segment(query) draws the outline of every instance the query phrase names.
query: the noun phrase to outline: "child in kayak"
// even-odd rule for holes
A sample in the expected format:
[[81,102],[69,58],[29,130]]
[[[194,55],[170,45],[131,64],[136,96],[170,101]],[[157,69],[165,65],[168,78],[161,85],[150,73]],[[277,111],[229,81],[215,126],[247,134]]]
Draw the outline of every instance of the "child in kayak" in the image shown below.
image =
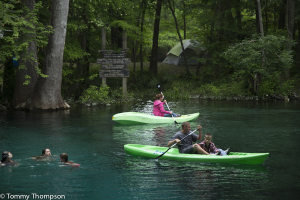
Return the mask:
[[175,117],[181,116],[177,114],[172,112],[173,111],[166,111],[165,112],[164,107],[163,105],[168,101],[164,100],[163,101],[163,97],[162,94],[157,94],[155,98],[157,99],[154,102],[153,110],[153,114],[156,116],[168,117],[172,117],[172,115]]
[[230,154],[229,153],[229,148],[225,151],[224,151],[221,149],[216,148],[214,143],[210,142],[212,141],[212,135],[210,133],[206,133],[204,139],[204,141],[200,143],[199,144],[200,147],[206,151],[206,152],[211,154],[222,155],[222,156]]

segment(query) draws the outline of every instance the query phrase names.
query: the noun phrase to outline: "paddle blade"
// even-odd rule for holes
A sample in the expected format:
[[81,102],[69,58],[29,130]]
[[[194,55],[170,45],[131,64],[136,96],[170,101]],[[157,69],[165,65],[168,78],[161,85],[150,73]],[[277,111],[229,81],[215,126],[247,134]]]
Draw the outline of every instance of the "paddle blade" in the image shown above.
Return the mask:
[[161,157],[168,151],[172,148],[172,146],[163,153],[154,159],[157,159]]

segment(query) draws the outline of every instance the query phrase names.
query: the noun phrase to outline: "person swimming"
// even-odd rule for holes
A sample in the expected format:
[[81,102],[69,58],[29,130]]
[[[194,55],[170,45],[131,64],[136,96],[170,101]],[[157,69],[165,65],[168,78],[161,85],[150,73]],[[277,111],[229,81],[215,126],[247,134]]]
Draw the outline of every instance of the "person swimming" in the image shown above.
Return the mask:
[[62,153],[61,155],[60,153],[60,162],[64,163],[62,164],[71,165],[73,167],[78,167],[81,165],[76,163],[75,163],[71,161],[68,161],[68,155],[66,153]]
[[14,164],[18,163],[16,162],[11,159],[13,156],[14,155],[10,153],[12,152],[6,151],[5,150],[2,154],[2,159],[0,163],[2,166]]
[[46,157],[48,157],[52,156],[51,153],[50,149],[47,148],[42,150],[42,155],[30,157],[32,159],[38,159]]

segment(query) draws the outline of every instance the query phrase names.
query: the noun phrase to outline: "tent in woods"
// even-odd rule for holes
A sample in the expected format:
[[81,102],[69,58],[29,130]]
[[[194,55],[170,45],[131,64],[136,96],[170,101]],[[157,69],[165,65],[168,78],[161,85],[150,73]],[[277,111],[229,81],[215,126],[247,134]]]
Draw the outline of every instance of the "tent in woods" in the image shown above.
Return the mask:
[[[199,61],[197,61],[197,57],[198,59],[201,52],[202,51],[204,51],[204,49],[199,42],[189,39],[185,39],[187,40],[183,40],[184,52],[187,60],[187,64],[190,65],[198,65]],[[166,58],[164,59],[163,63],[178,65],[184,65],[184,58],[182,54],[182,51],[181,44],[179,41],[167,54]]]

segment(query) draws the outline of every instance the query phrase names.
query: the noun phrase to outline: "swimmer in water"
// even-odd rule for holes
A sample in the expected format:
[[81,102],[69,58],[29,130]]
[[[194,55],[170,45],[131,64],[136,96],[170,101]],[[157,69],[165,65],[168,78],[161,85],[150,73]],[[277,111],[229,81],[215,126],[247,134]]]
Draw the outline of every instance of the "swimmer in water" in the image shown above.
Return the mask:
[[48,160],[50,159],[48,158],[52,156],[51,153],[50,149],[47,148],[42,150],[42,155],[38,156],[34,156],[30,158],[32,159],[45,160],[47,159]]
[[68,155],[66,153],[62,153],[61,155],[60,153],[60,162],[62,162],[64,164],[69,165],[74,167],[78,167],[81,165],[76,163],[75,163],[71,161],[68,161]]
[[13,157],[13,153],[12,155],[9,151],[4,151],[2,154],[2,159],[0,163],[2,166],[10,165],[13,164],[17,164],[17,162],[16,162],[11,159]]

